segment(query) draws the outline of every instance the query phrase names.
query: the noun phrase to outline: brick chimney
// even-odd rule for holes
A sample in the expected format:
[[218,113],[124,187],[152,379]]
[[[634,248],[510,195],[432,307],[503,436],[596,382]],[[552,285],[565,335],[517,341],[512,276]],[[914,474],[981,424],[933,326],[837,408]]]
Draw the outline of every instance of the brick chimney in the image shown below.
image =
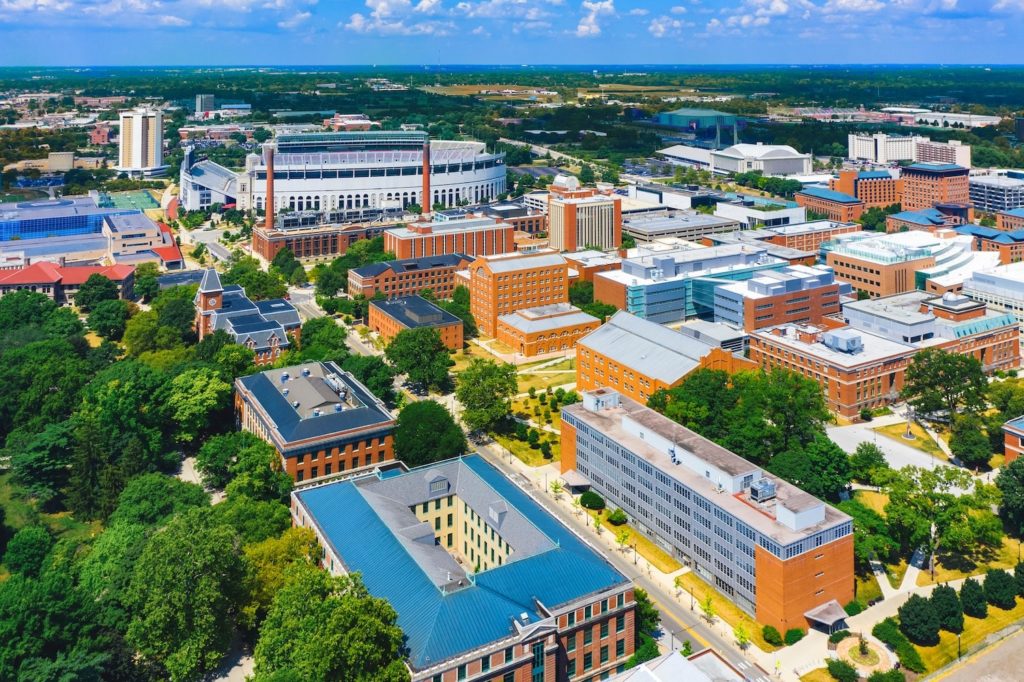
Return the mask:
[[423,216],[429,215],[432,209],[430,174],[431,169],[430,150],[430,143],[428,139],[423,146],[422,204]]
[[265,227],[268,231],[273,229],[275,224],[274,207],[274,155],[275,151],[273,143],[268,143],[263,146],[264,159],[267,173],[266,184],[265,223]]

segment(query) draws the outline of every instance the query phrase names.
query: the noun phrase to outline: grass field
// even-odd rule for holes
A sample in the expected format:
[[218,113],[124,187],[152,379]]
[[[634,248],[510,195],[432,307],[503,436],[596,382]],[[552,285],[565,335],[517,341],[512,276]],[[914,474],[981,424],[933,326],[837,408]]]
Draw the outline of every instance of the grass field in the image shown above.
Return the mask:
[[856,599],[867,605],[871,600],[879,599],[883,596],[881,588],[874,573],[869,573],[865,575],[856,575],[855,580]]
[[[664,573],[672,573],[681,569],[682,565],[641,533],[627,524],[616,526],[612,525],[602,518],[602,533],[611,533],[612,537],[616,537],[620,530],[626,530],[628,534],[628,540],[622,553],[632,555],[632,545],[636,542],[636,551],[656,568]],[[597,516],[597,512],[590,510],[584,510],[593,518]],[[606,509],[602,517],[606,516],[612,510]]]
[[929,572],[923,570],[917,580],[918,585],[922,586],[934,583],[942,583],[984,573],[988,568],[1001,568],[1011,570],[1016,566],[1021,550],[1020,542],[1016,538],[1004,537],[1002,546],[997,550],[979,560],[976,564],[969,562],[963,563],[963,559],[955,556],[948,557],[940,555],[937,562],[934,582]]
[[879,492],[864,490],[856,490],[853,494],[853,498],[879,514],[885,516],[884,509],[889,500],[888,495]]
[[905,559],[901,559],[899,563],[895,564],[886,564],[885,568],[890,584],[894,589],[898,589],[902,583],[908,567],[908,563]]
[[[538,398],[531,399],[528,395],[523,398],[516,399],[512,401],[512,410],[514,414],[524,414],[530,419],[538,423],[544,423],[543,411],[546,405],[540,405]],[[556,429],[560,429],[560,417],[561,407],[550,412],[550,425]],[[541,416],[534,415],[534,408],[539,406],[541,410]]]
[[530,448],[528,443],[499,434],[492,434],[493,438],[503,447],[512,452],[512,454],[529,466],[536,467],[560,460],[560,450],[559,439],[553,434],[541,432],[541,442],[546,441],[551,444],[552,459],[546,459],[539,449]]
[[75,519],[67,512],[50,514],[37,511],[31,501],[22,497],[11,481],[9,473],[0,475],[0,505],[5,511],[5,524],[14,531],[26,526],[40,523],[46,526],[58,538],[79,541],[93,537],[103,529],[100,522],[85,522]]
[[[961,655],[983,643],[988,636],[1010,626],[1024,618],[1024,601],[1018,598],[1015,608],[1006,611],[990,605],[986,619],[978,619],[967,616],[964,619],[964,630],[960,638]],[[944,631],[940,631],[940,643],[931,647],[920,647],[915,645],[928,671],[932,672],[957,659],[958,644],[957,635]]]
[[816,669],[800,677],[800,682],[835,682],[834,678],[831,675],[826,668],[819,668],[821,669]]
[[764,641],[762,633],[762,626],[746,613],[691,571],[679,576],[679,581],[683,590],[682,598],[685,602],[688,598],[687,593],[692,594],[695,602],[694,609],[700,615],[700,604],[710,595],[717,616],[733,627],[742,624],[750,636],[753,643],[759,648],[767,652],[773,652],[780,648],[771,645]]
[[[503,84],[469,84],[463,85],[428,86],[421,88],[425,91],[434,94],[453,96],[476,96],[490,100],[499,100],[508,99],[551,101],[559,99],[558,94],[537,94],[537,91],[550,89],[538,86]],[[486,91],[502,91],[505,90],[513,91],[506,93],[498,92],[482,94]]]
[[574,370],[573,372],[563,372],[548,374],[519,374],[519,388],[520,392],[526,392],[532,387],[538,390],[546,390],[547,387],[556,387],[563,386],[567,384],[575,384],[576,378],[576,374]]
[[906,431],[906,423],[898,423],[886,426],[878,427],[873,430],[878,433],[930,455],[942,461],[949,461],[947,456],[918,423],[912,423],[911,432],[917,437],[912,440],[903,439],[903,435]]

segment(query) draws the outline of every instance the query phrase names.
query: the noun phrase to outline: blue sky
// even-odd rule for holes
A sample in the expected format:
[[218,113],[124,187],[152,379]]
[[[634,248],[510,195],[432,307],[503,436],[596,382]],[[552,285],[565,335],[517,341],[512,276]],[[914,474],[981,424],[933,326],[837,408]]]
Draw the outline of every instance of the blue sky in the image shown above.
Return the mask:
[[1018,37],[1024,34],[1024,0],[0,0],[0,65],[301,64],[397,64],[804,63],[1024,63]]

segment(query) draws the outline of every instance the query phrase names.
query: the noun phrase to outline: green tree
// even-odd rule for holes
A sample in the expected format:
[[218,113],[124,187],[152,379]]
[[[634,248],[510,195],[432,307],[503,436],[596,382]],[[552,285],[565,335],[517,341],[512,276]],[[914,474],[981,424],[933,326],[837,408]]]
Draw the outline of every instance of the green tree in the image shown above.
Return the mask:
[[42,570],[43,565],[53,546],[54,540],[48,531],[41,526],[32,525],[22,528],[10,539],[3,555],[4,562],[10,572],[30,577],[37,577]]
[[973,578],[967,578],[961,587],[960,594],[959,594],[964,614],[976,618],[986,618],[988,611],[988,602],[984,591],[981,585]]
[[243,551],[249,570],[246,582],[247,599],[242,609],[242,622],[249,628],[253,628],[263,621],[277,592],[284,586],[286,570],[295,563],[315,564],[318,553],[318,546],[315,534],[310,528],[292,527],[276,537],[272,537],[246,546]]
[[171,349],[182,346],[182,339],[179,331],[171,327],[161,325],[157,313],[151,310],[142,312],[135,315],[127,322],[123,337],[123,341],[129,355],[138,356],[147,352]]
[[99,302],[110,300],[116,300],[118,296],[118,287],[113,281],[104,275],[92,274],[80,287],[74,298],[75,305],[83,312],[90,312]]
[[162,525],[173,517],[189,509],[209,506],[209,495],[199,486],[161,473],[152,473],[137,477],[128,482],[120,496],[115,510],[108,519],[109,525],[127,524],[153,527]]
[[584,185],[592,184],[595,182],[596,178],[593,167],[588,164],[584,163],[581,167],[578,177],[581,184]]
[[261,542],[270,538],[278,536],[291,525],[291,517],[288,507],[278,501],[256,500],[236,492],[227,496],[226,500],[212,507],[210,513],[214,522],[220,525],[226,525],[234,530],[244,545]]
[[237,284],[243,287],[248,297],[253,300],[263,300],[281,298],[287,294],[287,286],[284,279],[276,272],[267,272],[262,270],[259,263],[255,258],[244,256],[234,260],[230,268],[220,277],[224,285]]
[[569,298],[571,303],[576,306],[580,307],[594,302],[594,286],[592,282],[581,280],[569,285]]
[[713,597],[709,595],[703,600],[699,604],[704,617],[709,623],[713,623],[717,614],[717,613],[714,603]]
[[[157,313],[159,327],[174,329],[180,338],[191,343],[195,337],[194,327],[196,312],[192,300],[175,296],[165,296],[161,295],[153,302],[153,308]],[[179,290],[185,288],[179,286]]]
[[932,593],[931,598],[932,605],[938,619],[941,629],[954,633],[962,633],[964,622],[964,614],[960,599],[955,589],[944,584],[936,587]]
[[136,267],[134,285],[133,289],[136,296],[140,299],[146,301],[151,301],[157,294],[159,290],[159,283],[157,278],[159,273],[158,268],[155,263],[143,263]]
[[906,371],[902,397],[910,402],[919,413],[928,414],[943,411],[950,415],[977,412],[984,406],[987,386],[980,362],[971,355],[949,352],[939,349],[925,349],[914,356]]
[[274,679],[274,675],[287,672],[298,679],[346,682],[406,682],[410,677],[401,656],[402,634],[396,623],[397,615],[388,603],[369,594],[357,575],[332,576],[313,566],[299,562],[286,569],[284,584],[276,594],[261,628],[255,651],[255,675],[257,681]]
[[220,378],[215,370],[204,368],[197,368],[184,371],[169,381],[166,398],[166,408],[177,426],[175,439],[180,442],[191,443],[210,427],[212,419],[223,414],[229,405],[231,386]]
[[7,451],[10,457],[10,464],[15,482],[35,498],[43,509],[47,509],[59,500],[67,483],[72,453],[72,428],[69,421],[47,424],[42,431],[31,435],[23,434],[22,438],[16,437],[17,433],[8,437]]
[[302,358],[307,361],[332,361],[340,363],[346,359],[349,353],[346,341],[347,333],[346,328],[338,324],[331,317],[321,317],[308,320],[301,327],[301,348]]
[[851,479],[866,483],[875,484],[879,478],[878,473],[890,468],[883,452],[876,444],[865,441],[858,444],[854,452],[850,457]]
[[996,478],[996,485],[1001,495],[1000,516],[1019,537],[1024,531],[1024,458],[1018,458],[1002,468]]
[[116,299],[103,301],[95,305],[88,317],[88,325],[90,329],[103,338],[114,341],[120,340],[124,334],[130,312],[129,305],[126,301]]
[[819,435],[805,447],[784,452],[773,459],[770,466],[772,472],[814,496],[831,500],[838,500],[840,493],[848,487],[850,480],[850,464],[848,455],[826,436]]
[[913,593],[909,598],[898,610],[901,631],[913,642],[922,646],[931,646],[938,643],[939,639],[940,620],[933,605],[929,599]]
[[192,510],[173,519],[166,528],[150,539],[135,565],[134,573],[126,594],[131,620],[128,626],[127,639],[143,657],[165,666],[172,680],[190,680],[216,667],[227,650],[231,637],[232,617],[244,599],[243,586],[246,572],[237,537],[228,527],[209,524],[203,510]]
[[636,604],[635,620],[636,644],[640,645],[640,634],[649,635],[657,631],[660,625],[660,614],[652,602],[646,591],[641,588],[637,587],[634,592],[634,597]]
[[829,658],[826,662],[827,669],[832,678],[838,682],[858,682],[860,676],[856,668],[847,662],[841,659],[833,659]]
[[954,419],[949,446],[952,453],[966,468],[976,468],[980,466],[987,465],[993,454],[988,437],[985,432],[981,418],[972,415],[968,415]]
[[986,599],[989,603],[1002,609],[1007,610],[1014,608],[1016,604],[1016,598],[1018,594],[1018,587],[1015,579],[1009,573],[1002,569],[989,569],[986,573],[983,583],[983,588]]
[[256,500],[287,502],[293,483],[291,477],[281,469],[281,458],[273,447],[261,441],[239,451],[235,462],[230,468],[229,472],[232,478],[225,488],[227,496],[243,495]]
[[352,374],[377,397],[383,401],[394,404],[395,400],[394,380],[395,374],[394,370],[378,356],[350,355],[341,362],[341,367]]
[[886,519],[872,509],[855,499],[842,501],[838,505],[839,509],[853,518],[854,526],[854,555],[857,566],[862,571],[870,570],[870,562],[876,558],[883,561],[892,561],[900,548],[896,541],[890,537]]
[[403,407],[398,416],[394,437],[395,456],[411,467],[427,464],[465,454],[468,447],[465,436],[448,411],[440,403],[430,400],[412,402]]
[[458,377],[456,392],[456,397],[464,408],[462,419],[471,430],[486,430],[494,427],[508,415],[510,408],[510,399],[519,391],[515,366],[507,363],[499,363],[489,360],[474,358],[469,365]]
[[0,329],[7,330],[28,326],[42,327],[48,317],[57,309],[57,305],[46,295],[25,289],[7,294],[0,298]]
[[402,330],[394,337],[385,350],[385,356],[398,373],[407,375],[411,382],[437,391],[446,388],[450,382],[448,369],[454,364],[446,347],[437,329],[422,327]]
[[141,524],[122,522],[109,525],[98,537],[92,547],[78,565],[79,582],[82,590],[97,606],[97,620],[103,627],[122,630],[129,616],[124,600],[134,571],[134,566],[149,539],[152,530]]
[[259,438],[250,432],[242,431],[237,431],[214,436],[205,441],[196,456],[196,468],[202,476],[205,485],[215,488],[224,488],[234,477],[232,470],[243,450],[254,446],[258,447],[266,445]]

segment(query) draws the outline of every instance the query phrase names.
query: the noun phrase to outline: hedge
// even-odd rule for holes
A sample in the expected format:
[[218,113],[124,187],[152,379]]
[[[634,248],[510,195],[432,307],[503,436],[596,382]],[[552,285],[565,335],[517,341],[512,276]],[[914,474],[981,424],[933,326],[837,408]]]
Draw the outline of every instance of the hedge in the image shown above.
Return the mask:
[[829,674],[838,682],[857,682],[860,676],[856,668],[847,662],[840,659],[829,659],[826,664]]
[[833,633],[829,636],[829,642],[836,644],[842,641],[853,634],[847,629],[842,629],[844,630],[839,630]]
[[857,600],[853,600],[847,604],[844,608],[845,611],[848,616],[855,616],[865,610],[866,606],[861,602]]
[[925,666],[919,654],[906,636],[901,632],[895,619],[889,617],[875,625],[872,631],[872,635],[893,649],[903,667],[916,673],[925,673]]
[[581,494],[580,499],[580,504],[585,508],[593,510],[603,510],[605,507],[605,501],[597,493],[588,490]]
[[625,524],[628,520],[627,514],[620,508],[618,508],[607,515],[606,521],[613,525],[620,525]]
[[775,646],[782,646],[784,642],[782,636],[774,626],[770,625],[765,625],[762,629],[762,636],[766,643]]
[[802,629],[794,628],[786,631],[784,638],[785,643],[788,645],[793,645],[800,641],[804,637],[805,633]]

